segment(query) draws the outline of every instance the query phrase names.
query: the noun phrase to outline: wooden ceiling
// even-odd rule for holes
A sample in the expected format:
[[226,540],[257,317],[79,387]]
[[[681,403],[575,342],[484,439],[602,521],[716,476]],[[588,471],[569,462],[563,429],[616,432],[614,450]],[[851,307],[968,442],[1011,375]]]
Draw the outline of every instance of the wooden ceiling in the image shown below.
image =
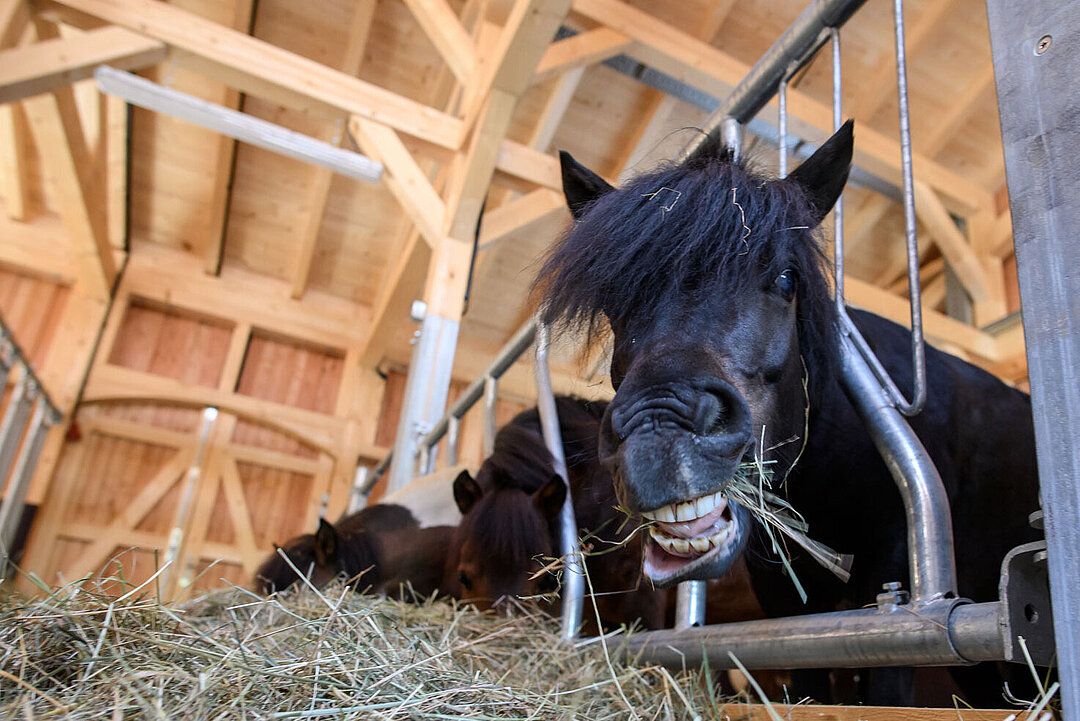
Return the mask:
[[[323,140],[378,157],[388,168],[382,184],[366,184],[226,138],[173,118],[135,108],[128,120],[85,79],[74,91],[85,149],[70,155],[103,182],[86,181],[85,203],[111,208],[105,232],[119,259],[127,251],[133,273],[140,258],[178,273],[213,274],[244,271],[276,282],[264,287],[314,314],[330,308],[353,324],[366,363],[408,363],[413,325],[407,318],[409,303],[425,294],[425,277],[442,256],[441,235],[471,242],[472,208],[487,194],[487,206],[468,308],[462,326],[457,376],[476,371],[530,314],[527,292],[539,258],[569,218],[561,206],[555,150],[564,149],[612,180],[673,155],[705,113],[600,62],[622,53],[715,97],[725,93],[805,7],[807,0],[563,0],[175,0],[166,4],[148,0],[0,0],[0,24],[9,28],[0,60],[0,101],[22,100],[0,114],[4,164],[5,233],[25,256],[37,237],[71,234],[70,195],[53,175],[44,138],[50,112],[33,93],[58,88],[104,61],[130,69],[163,84]],[[1003,198],[1004,168],[983,0],[908,0],[905,14],[928,335],[1014,381],[1023,378],[1021,338],[1016,330],[980,331],[1016,308],[1009,297],[1010,227]],[[891,182],[899,176],[891,1],[869,0],[843,29],[844,104],[856,121],[857,165]],[[906,316],[902,215],[895,201],[855,187],[846,194],[849,295],[854,302],[899,320]],[[797,78],[791,95],[792,129],[812,144],[828,135],[831,66],[824,55]],[[55,253],[56,273],[85,274],[80,259],[113,260],[99,242],[61,240],[82,249],[72,257]],[[564,351],[563,370],[583,376],[589,364]],[[522,6],[535,13],[568,13],[539,20],[514,16]],[[552,29],[561,25],[579,34],[550,44]],[[100,140],[129,129],[129,144]],[[505,123],[493,121],[499,101],[507,104]],[[770,163],[775,151],[760,146],[758,156]]]

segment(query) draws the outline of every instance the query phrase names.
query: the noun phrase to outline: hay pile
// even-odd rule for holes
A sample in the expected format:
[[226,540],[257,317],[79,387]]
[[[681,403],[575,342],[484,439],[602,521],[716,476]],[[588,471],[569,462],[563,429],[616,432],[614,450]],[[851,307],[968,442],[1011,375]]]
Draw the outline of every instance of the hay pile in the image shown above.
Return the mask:
[[618,663],[621,634],[607,637],[608,653],[595,638],[573,647],[558,642],[557,622],[538,612],[523,611],[511,619],[482,614],[441,600],[410,604],[350,593],[336,584],[317,594],[306,588],[283,599],[262,599],[239,589],[213,593],[183,605],[161,605],[150,594],[119,599],[71,585],[43,599],[0,598],[0,718],[158,718],[572,719],[681,718],[722,717],[712,682],[701,672],[672,673],[659,667],[635,667]]

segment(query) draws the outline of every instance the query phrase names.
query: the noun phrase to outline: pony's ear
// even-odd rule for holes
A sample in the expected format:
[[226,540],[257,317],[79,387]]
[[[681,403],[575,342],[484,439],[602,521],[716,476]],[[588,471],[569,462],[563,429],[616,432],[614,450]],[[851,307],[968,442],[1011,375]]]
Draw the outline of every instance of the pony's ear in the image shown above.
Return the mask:
[[470,509],[479,501],[483,494],[483,490],[479,485],[471,476],[467,470],[462,470],[453,483],[453,493],[455,501],[462,515],[467,514]]
[[802,164],[789,175],[785,182],[793,182],[801,186],[807,194],[813,205],[815,224],[820,223],[834,205],[843,189],[849,174],[853,151],[853,120],[849,120]]
[[338,540],[337,533],[333,526],[324,519],[320,518],[319,527],[315,535],[315,554],[317,564],[324,567],[332,566],[336,563]]
[[575,219],[579,219],[587,205],[599,197],[615,189],[597,174],[580,164],[567,151],[560,151],[560,160],[563,189],[568,208]]
[[534,496],[534,502],[541,513],[548,521],[552,521],[559,515],[566,496],[566,486],[562,478],[557,474],[553,474],[551,478]]

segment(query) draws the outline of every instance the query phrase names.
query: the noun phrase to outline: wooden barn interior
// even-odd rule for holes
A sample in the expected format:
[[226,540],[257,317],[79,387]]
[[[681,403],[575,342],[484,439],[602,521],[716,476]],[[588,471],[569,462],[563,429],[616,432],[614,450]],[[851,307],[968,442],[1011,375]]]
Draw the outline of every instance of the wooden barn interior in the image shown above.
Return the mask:
[[[708,115],[691,96],[724,97],[807,4],[802,0],[234,0],[0,0],[0,313],[62,414],[44,444],[27,498],[33,513],[19,567],[50,584],[105,572],[136,582],[151,576],[178,517],[185,529],[172,590],[246,583],[271,546],[343,512],[358,464],[373,466],[393,445],[416,324],[409,316],[413,300],[461,323],[450,398],[476,377],[532,312],[528,286],[545,251],[567,223],[556,151],[563,148],[613,182],[674,156]],[[984,0],[910,0],[905,12],[925,328],[930,341],[1024,388],[1026,368],[992,64]],[[91,74],[102,63],[382,162],[382,180],[371,184],[262,149],[100,92]],[[856,166],[894,186],[900,176],[891,2],[869,0],[843,29],[844,113],[856,120]],[[850,302],[905,324],[908,316],[903,210],[893,198],[856,183],[846,192],[847,294]],[[831,134],[831,67],[826,53],[793,78],[788,100],[793,134],[812,147]],[[568,341],[555,347],[552,369],[556,391],[609,397],[603,349],[587,353]],[[535,393],[528,355],[501,381],[500,421],[535,402]],[[473,411],[463,424],[462,461],[477,463],[481,453],[479,416]],[[204,407],[218,408],[193,485],[186,482],[201,442]],[[776,149],[760,139],[749,152],[774,166]],[[643,82],[647,69],[668,79],[664,90]],[[3,413],[18,377],[9,375],[0,409]],[[477,218],[486,203],[472,264]]]

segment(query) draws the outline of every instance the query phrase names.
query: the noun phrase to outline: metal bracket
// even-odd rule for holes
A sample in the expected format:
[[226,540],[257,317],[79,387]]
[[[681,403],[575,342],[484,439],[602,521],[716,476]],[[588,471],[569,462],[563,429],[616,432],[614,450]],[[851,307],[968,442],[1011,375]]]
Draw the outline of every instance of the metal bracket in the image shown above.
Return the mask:
[[1026,659],[1018,639],[1022,636],[1032,660],[1036,665],[1051,665],[1056,651],[1050,595],[1048,568],[1045,554],[1047,546],[1045,540],[1019,545],[1008,553],[1002,563],[999,594],[1004,607],[1002,615],[1002,629],[1006,659],[1010,661],[1025,663]]

